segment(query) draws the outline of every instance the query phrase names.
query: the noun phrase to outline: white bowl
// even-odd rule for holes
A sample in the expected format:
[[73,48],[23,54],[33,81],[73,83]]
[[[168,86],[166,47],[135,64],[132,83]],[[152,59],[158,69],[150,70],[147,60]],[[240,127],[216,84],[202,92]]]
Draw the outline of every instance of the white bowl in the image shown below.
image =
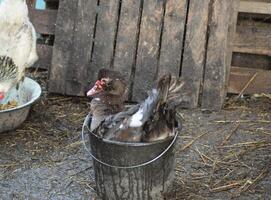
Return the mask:
[[6,131],[12,130],[16,128],[23,123],[26,119],[29,113],[32,104],[36,102],[39,98],[41,95],[41,88],[39,84],[35,81],[31,79],[26,77],[22,83],[21,83],[19,88],[17,91],[15,88],[11,89],[5,100],[5,102],[12,100],[14,100],[18,102],[18,106],[14,108],[0,111],[0,133]]

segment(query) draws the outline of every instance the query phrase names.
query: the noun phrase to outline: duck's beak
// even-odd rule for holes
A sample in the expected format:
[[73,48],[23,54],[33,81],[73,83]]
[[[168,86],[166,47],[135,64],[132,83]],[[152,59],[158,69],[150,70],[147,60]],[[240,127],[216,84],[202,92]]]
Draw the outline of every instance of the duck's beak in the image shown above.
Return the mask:
[[100,90],[96,85],[94,87],[87,92],[87,96],[89,97],[99,93],[101,92],[101,88]]
[[103,91],[103,85],[100,80],[97,80],[93,88],[91,89],[87,92],[87,96],[92,96],[99,93]]

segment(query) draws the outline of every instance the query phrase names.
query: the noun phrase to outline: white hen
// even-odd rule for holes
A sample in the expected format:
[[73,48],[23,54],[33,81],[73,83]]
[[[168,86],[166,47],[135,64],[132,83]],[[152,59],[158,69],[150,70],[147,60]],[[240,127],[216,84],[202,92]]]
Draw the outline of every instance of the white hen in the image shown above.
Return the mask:
[[[28,17],[28,8],[26,4],[25,0],[3,0],[2,3],[0,1],[0,62],[0,76],[0,100],[4,98],[5,94],[14,86],[18,84],[24,78],[25,72],[25,68],[33,65],[38,58],[36,50],[36,33],[34,28]],[[11,63],[10,67],[6,63]]]

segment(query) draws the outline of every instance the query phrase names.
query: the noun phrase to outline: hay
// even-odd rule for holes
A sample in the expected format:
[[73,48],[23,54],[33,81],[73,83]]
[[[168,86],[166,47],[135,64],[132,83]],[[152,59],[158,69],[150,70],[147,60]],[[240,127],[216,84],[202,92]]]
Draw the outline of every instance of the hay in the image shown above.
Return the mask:
[[271,178],[270,173],[265,170],[270,167],[271,141],[271,125],[270,104],[264,104],[265,99],[261,99],[261,102],[253,100],[253,102],[247,102],[242,99],[241,100],[229,101],[226,109],[220,113],[212,114],[197,113],[189,111],[183,111],[182,118],[185,120],[183,134],[180,134],[180,144],[178,154],[179,155],[176,173],[176,184],[180,188],[172,199],[188,199],[196,196],[196,199],[226,199],[242,197],[243,198],[252,199],[265,195],[269,192],[266,188],[266,182],[270,184]]
[[17,107],[18,105],[18,104],[15,100],[11,100],[13,101],[10,101],[6,104],[0,104],[0,111],[3,110],[11,109]]

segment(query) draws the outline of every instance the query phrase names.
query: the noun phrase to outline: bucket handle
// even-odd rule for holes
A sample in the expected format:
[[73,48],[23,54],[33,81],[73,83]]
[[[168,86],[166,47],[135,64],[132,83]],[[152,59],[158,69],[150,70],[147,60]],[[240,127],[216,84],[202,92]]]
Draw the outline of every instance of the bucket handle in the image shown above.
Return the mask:
[[88,128],[87,124],[88,118],[88,116],[87,116],[84,121],[84,123],[82,127],[82,131],[81,134],[82,138],[82,142],[84,146],[84,147],[89,154],[93,159],[101,164],[106,166],[108,167],[122,169],[131,169],[145,166],[150,164],[154,162],[163,156],[173,145],[177,139],[178,135],[178,131],[176,131],[175,135],[172,141],[169,145],[164,151],[154,158],[148,161],[141,164],[129,166],[123,166],[111,165],[102,161],[94,156],[91,152],[87,147],[85,141],[85,128],[89,129]]

